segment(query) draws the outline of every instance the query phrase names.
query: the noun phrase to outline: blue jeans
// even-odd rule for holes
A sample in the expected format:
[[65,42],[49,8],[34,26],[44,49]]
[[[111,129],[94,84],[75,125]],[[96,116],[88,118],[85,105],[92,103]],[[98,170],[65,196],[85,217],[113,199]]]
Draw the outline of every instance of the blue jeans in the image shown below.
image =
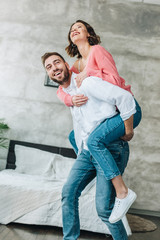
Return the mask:
[[[63,240],[75,240],[79,237],[80,233],[80,224],[78,206],[78,200],[82,192],[87,185],[97,176],[96,181],[96,207],[98,215],[101,219],[108,227],[111,233],[114,240],[127,240],[128,238],[123,224],[121,220],[116,223],[112,224],[108,221],[110,215],[114,204],[115,198],[115,191],[113,186],[110,180],[106,181],[106,179],[102,170],[94,159],[90,154],[89,151],[83,150],[76,160],[71,170],[66,183],[65,184],[62,191],[62,207],[63,229]],[[127,164],[129,155],[129,148],[128,143],[120,140],[109,145],[108,148],[112,155],[122,175]],[[73,130],[70,136],[71,141],[74,146],[75,150],[77,149],[73,136]]]
[[[102,169],[107,180],[109,180],[121,174],[121,173],[109,150],[106,146],[110,144],[112,142],[119,139],[121,137],[125,134],[125,130],[124,123],[122,119],[118,113],[117,115],[111,118],[106,120],[99,125],[90,135],[88,139],[87,145],[90,153],[92,155],[99,166]],[[141,109],[135,99],[136,105],[136,113],[134,114],[133,127],[137,127],[141,120]]]

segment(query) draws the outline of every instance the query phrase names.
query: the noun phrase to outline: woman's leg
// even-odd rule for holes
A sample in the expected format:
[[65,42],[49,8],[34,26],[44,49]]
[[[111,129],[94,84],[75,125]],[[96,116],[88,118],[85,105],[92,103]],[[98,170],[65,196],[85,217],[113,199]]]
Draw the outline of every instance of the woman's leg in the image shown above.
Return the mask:
[[[119,114],[117,114],[117,115],[111,118],[106,120],[97,127],[90,135],[87,142],[88,148],[91,154],[97,162],[98,164],[102,169],[107,180],[110,180],[121,174],[114,159],[109,151],[107,147],[110,143],[116,140],[117,140],[125,134],[125,130],[124,123]],[[136,102],[137,110],[138,111],[134,114],[134,118],[133,122],[134,128],[138,125],[141,119],[141,111],[139,106]]]
[[121,197],[122,195],[122,199],[126,195],[128,190],[124,183],[119,170],[116,163],[113,158],[107,147],[107,145],[115,140],[119,139],[119,137],[123,136],[125,132],[124,123],[121,118],[119,114],[114,117],[109,119],[108,119],[98,126],[90,135],[88,139],[88,148],[91,154],[97,162],[98,165],[100,166],[104,173],[106,180],[113,180],[113,184],[115,188],[117,197]]
[[[104,175],[96,161],[93,158],[93,163],[96,168],[97,172],[96,191],[96,207],[98,215],[105,224],[107,225],[114,240],[126,240],[128,239],[126,231],[126,229],[127,229],[128,233],[130,229],[126,228],[125,230],[125,228],[122,222],[123,221],[118,221],[117,223],[113,224],[109,223],[109,218],[113,208],[115,199],[115,191],[112,184],[110,180],[106,181]],[[114,159],[116,163],[122,175],[127,164],[129,156],[129,150],[128,143],[121,140],[109,144],[108,148],[112,154]]]
[[[123,199],[129,202],[124,204],[126,204],[126,208],[124,208],[124,211],[127,211],[127,207],[128,209],[136,198],[136,194],[133,191],[129,190],[129,192],[123,180],[120,172],[115,161],[114,160],[112,156],[106,147],[108,144],[118,139],[124,135],[125,134],[125,130],[124,123],[119,114],[112,118],[108,119],[98,126],[90,135],[88,139],[88,147],[91,154],[97,162],[98,165],[100,166],[104,173],[104,175],[107,180],[111,180],[114,187],[116,191],[116,195],[118,199]],[[133,127],[135,128],[139,123],[141,119],[141,110],[137,102],[136,101],[137,111],[134,115]]]
[[[112,184],[114,185],[116,192],[117,197],[121,199],[125,197],[128,193],[128,189],[125,184],[121,176],[122,175],[120,175],[116,176],[116,177],[112,179]],[[136,108],[137,112],[134,116],[133,121],[133,127],[136,128],[139,124],[141,120],[142,116],[141,113],[141,109],[139,105],[135,99],[136,104]]]

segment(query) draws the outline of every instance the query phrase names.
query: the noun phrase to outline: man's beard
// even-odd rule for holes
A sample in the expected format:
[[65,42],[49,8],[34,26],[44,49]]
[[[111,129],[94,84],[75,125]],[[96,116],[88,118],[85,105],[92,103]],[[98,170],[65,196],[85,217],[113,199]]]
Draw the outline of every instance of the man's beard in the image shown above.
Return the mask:
[[55,77],[50,77],[50,79],[56,83],[60,84],[58,85],[62,85],[67,82],[68,82],[69,78],[69,71],[66,67],[66,71],[64,72],[64,76],[62,80],[58,80],[53,78]]

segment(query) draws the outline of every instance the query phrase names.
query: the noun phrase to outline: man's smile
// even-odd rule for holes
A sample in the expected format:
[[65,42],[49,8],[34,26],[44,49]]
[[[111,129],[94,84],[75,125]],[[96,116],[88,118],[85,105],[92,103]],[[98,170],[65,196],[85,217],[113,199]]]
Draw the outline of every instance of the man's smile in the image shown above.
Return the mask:
[[54,74],[54,76],[59,76],[62,72],[62,70],[57,70]]

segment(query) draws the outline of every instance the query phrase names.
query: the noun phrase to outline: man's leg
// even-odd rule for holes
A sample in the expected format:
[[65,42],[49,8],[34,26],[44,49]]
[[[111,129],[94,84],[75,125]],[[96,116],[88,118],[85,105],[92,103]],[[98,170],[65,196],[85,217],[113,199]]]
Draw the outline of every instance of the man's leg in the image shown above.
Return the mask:
[[[127,235],[123,225],[122,220],[112,225],[108,220],[109,216],[112,210],[115,198],[115,194],[113,186],[110,181],[106,181],[103,172],[99,167],[94,159],[92,161],[95,166],[97,170],[97,180],[96,201],[97,211],[99,216],[103,222],[107,225],[112,235],[114,240],[128,240]],[[71,206],[66,202],[70,201],[70,197],[71,195],[66,192],[66,199],[64,202],[64,206],[66,203],[67,208],[65,211],[65,205],[63,210],[64,234],[64,239],[76,239],[80,232],[79,227],[79,220],[78,209],[74,209],[73,206],[74,206],[73,201],[75,194],[74,194],[73,198],[71,196]],[[121,173],[122,174],[124,170],[127,165],[129,154],[129,148],[128,143],[121,140],[111,143],[108,147],[108,149],[112,154]],[[93,169],[93,165],[91,166],[89,161],[89,166],[88,171],[89,181],[86,181],[85,184],[86,185],[94,178],[95,174],[95,170]],[[72,178],[68,177],[69,181],[67,181],[71,187],[70,191],[74,190],[74,186],[72,186]],[[71,216],[72,219],[73,214],[75,217],[75,224],[73,221],[69,224],[69,220],[68,216]],[[76,202],[75,206],[78,207],[78,201],[76,196]],[[88,167],[88,160],[84,166]],[[75,179],[78,178],[75,170]],[[71,210],[71,214],[68,214],[69,210]],[[64,186],[64,193],[66,190]],[[73,235],[72,233],[73,230]]]
[[72,168],[68,177],[67,181],[64,186],[62,192],[62,210],[63,230],[64,240],[76,240],[78,237],[80,233],[79,213],[78,208],[78,199],[81,194],[81,193],[86,186],[91,182],[96,175],[96,171],[94,165],[92,164],[89,151],[83,150],[81,154],[79,155]]
[[72,130],[69,135],[69,137],[68,137],[71,144],[76,154],[78,154],[78,148],[75,141],[74,130]]
[[[114,205],[115,197],[115,190],[110,180],[107,181],[102,170],[94,159],[92,159],[93,163],[96,168],[97,172],[96,193],[96,206],[98,215],[101,219],[108,227],[111,233],[114,240],[126,240],[128,239],[126,231],[123,224],[121,220],[116,223],[112,224],[108,220]],[[113,143],[108,146],[117,164],[122,175],[123,173],[125,168],[127,164],[129,155],[129,151],[128,142],[118,141]]]

